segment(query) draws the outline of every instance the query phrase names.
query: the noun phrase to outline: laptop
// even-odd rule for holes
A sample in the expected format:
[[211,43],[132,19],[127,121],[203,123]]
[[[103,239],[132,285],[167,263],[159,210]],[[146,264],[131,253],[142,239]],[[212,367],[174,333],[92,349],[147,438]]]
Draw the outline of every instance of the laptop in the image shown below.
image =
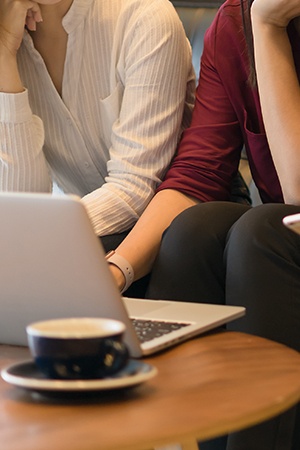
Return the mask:
[[[27,346],[26,327],[31,322],[53,318],[70,317],[104,317],[116,319],[125,323],[126,327],[125,339],[132,357],[139,358],[156,352],[243,316],[246,310],[242,307],[154,300],[134,299],[121,297],[108,266],[100,240],[95,234],[85,208],[79,197],[68,195],[25,193],[0,193],[0,290],[0,343]],[[139,327],[161,321],[159,333],[155,332],[151,339],[141,342],[135,327],[135,321],[140,322]],[[173,331],[167,332],[168,326]]]

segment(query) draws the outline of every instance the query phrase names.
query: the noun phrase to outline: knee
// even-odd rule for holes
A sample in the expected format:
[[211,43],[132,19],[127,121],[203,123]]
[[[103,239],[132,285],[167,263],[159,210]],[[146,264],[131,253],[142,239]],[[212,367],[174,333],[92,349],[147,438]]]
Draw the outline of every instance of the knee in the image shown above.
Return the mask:
[[244,252],[250,248],[252,252],[254,248],[262,250],[268,248],[270,249],[275,247],[278,249],[283,246],[288,242],[293,243],[299,238],[284,226],[282,220],[285,215],[292,214],[300,211],[300,207],[290,205],[278,204],[264,204],[248,210],[244,215],[239,218],[230,231],[228,238],[229,245],[236,244],[234,249],[240,249],[240,252]]
[[172,222],[168,228],[165,233],[166,236],[170,236],[174,235],[178,239],[182,240],[186,237],[202,235],[212,231],[212,228],[215,222],[214,217],[214,211],[209,212],[210,208],[205,207],[209,204],[200,204],[189,208],[184,211],[177,216]]
[[[172,259],[176,259],[184,257],[194,252],[197,245],[202,245],[199,242],[204,236],[200,229],[203,227],[203,222],[200,218],[199,210],[198,206],[194,206],[189,208],[181,213],[176,217],[165,231],[163,235],[160,252],[160,255],[168,254]],[[197,240],[198,244],[195,244]]]
[[164,240],[173,240],[188,244],[191,240],[191,236],[193,242],[200,242],[204,244],[210,241],[219,240],[223,240],[233,222],[250,208],[248,206],[230,202],[208,202],[196,205],[184,211],[175,218],[164,234]]

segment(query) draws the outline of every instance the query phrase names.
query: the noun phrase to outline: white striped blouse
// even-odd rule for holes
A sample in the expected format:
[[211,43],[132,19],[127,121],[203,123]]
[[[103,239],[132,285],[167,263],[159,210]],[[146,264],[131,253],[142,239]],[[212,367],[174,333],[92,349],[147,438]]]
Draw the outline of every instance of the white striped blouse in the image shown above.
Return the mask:
[[40,54],[35,50],[30,35],[25,31],[23,42],[18,54],[18,64],[25,91],[17,94],[0,93],[0,191],[22,191],[51,192],[54,180],[65,193],[79,194],[86,206],[97,235],[104,235],[124,231],[133,225],[145,208],[162,179],[174,153],[183,127],[188,124],[194,92],[194,76],[191,60],[191,49],[175,10],[168,0],[75,0],[63,20],[63,25],[68,35],[68,44],[63,76],[62,97],[57,93]]

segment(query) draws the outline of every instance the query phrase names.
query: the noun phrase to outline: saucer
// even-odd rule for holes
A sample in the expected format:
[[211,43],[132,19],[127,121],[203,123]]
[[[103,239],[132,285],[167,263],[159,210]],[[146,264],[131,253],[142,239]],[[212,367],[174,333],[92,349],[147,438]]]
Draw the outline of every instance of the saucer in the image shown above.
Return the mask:
[[138,360],[130,359],[127,365],[122,370],[110,377],[99,379],[71,380],[60,380],[48,378],[42,373],[33,360],[25,361],[9,366],[1,371],[2,378],[7,382],[15,386],[41,393],[50,393],[87,392],[113,390],[136,386],[154,377],[157,373],[157,369],[153,366]]

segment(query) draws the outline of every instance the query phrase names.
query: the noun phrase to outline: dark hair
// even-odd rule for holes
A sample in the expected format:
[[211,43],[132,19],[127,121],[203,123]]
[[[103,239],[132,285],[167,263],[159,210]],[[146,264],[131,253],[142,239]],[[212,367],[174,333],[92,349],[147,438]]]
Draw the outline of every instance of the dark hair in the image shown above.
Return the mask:
[[252,86],[256,86],[256,76],[255,67],[254,54],[253,37],[251,23],[251,19],[250,12],[251,6],[254,0],[240,0],[242,18],[244,33],[248,51],[249,63],[249,81]]

